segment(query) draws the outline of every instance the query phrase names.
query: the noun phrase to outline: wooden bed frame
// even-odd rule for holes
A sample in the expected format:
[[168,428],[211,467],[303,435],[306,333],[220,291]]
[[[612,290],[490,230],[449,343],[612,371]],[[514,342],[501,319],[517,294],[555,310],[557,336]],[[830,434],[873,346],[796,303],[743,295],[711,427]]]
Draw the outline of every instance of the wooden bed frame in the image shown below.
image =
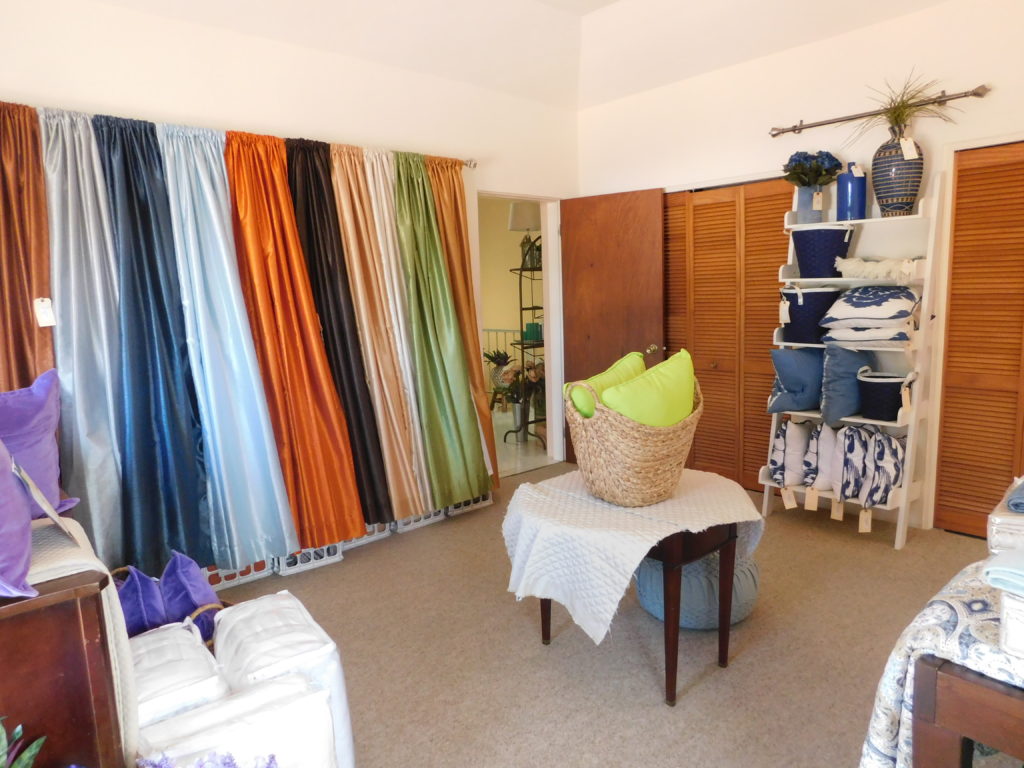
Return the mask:
[[1024,690],[993,679],[950,661],[927,655],[917,659],[915,671],[913,724],[913,768],[971,768],[974,743],[979,742],[1019,759],[1024,759]]

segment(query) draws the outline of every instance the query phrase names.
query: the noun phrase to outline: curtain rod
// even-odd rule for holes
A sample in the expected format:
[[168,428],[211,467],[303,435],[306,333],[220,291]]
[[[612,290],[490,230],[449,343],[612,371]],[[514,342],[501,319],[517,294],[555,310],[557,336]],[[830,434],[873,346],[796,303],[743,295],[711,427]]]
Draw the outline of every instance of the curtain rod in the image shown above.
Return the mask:
[[[802,120],[797,124],[784,128],[772,127],[768,133],[773,139],[788,132],[800,134],[803,130],[818,127],[857,120],[884,114],[884,108],[835,118],[808,123]],[[912,103],[910,106],[925,106],[935,104],[944,104],[953,100],[970,97],[983,98],[991,89],[986,85],[982,84],[974,89],[947,95],[944,90],[937,96]]]
[[478,162],[474,159],[470,158],[462,161],[464,166],[474,170],[478,166]]

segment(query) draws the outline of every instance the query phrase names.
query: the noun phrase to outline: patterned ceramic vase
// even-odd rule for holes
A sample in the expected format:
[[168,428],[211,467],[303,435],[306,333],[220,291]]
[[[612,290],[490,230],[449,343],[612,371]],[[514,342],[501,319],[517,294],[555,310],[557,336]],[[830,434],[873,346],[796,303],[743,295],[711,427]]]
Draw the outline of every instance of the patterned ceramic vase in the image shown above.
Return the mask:
[[889,128],[890,140],[878,148],[874,155],[871,170],[871,178],[875,196],[879,204],[882,217],[912,215],[923,175],[924,159],[920,146],[914,141],[918,157],[911,160],[905,160],[900,142],[906,126],[893,126]]

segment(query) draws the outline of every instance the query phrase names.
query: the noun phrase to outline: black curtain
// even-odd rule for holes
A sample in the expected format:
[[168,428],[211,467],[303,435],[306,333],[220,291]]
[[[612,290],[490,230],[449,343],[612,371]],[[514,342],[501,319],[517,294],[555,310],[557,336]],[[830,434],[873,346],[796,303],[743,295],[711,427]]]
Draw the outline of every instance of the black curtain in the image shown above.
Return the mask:
[[345,413],[364,518],[367,524],[385,523],[394,520],[377,425],[369,392],[350,290],[331,178],[330,148],[327,143],[289,138],[286,142],[289,183],[299,232],[332,375]]
[[121,344],[122,413],[119,427],[122,456],[122,498],[126,560],[150,574],[159,574],[174,548],[203,564],[213,563],[199,409],[188,355],[164,169],[153,123],[95,115],[93,124],[108,195],[119,282],[119,329]]

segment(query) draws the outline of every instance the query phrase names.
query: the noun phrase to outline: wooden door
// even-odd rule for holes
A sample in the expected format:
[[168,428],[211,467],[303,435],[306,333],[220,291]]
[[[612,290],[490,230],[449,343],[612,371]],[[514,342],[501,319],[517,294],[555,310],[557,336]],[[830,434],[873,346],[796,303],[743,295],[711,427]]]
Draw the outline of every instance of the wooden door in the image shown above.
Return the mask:
[[[648,365],[663,359],[663,235],[662,190],[647,190],[563,200],[561,206],[562,277],[565,381],[575,381],[598,373],[630,351],[643,351],[653,345],[657,348],[647,359]],[[571,443],[567,438],[567,460],[574,461]]]
[[690,200],[691,212],[687,235],[690,288],[688,292],[687,336],[704,399],[704,412],[696,432],[692,449],[694,468],[737,479],[740,461],[739,440],[739,310],[740,266],[739,191],[737,186],[693,193]]
[[955,158],[947,317],[935,502],[935,526],[984,537],[988,515],[1012,480],[1024,470],[1024,389],[1021,382],[1024,375],[1024,142],[958,152]]
[[767,403],[774,379],[774,370],[770,356],[774,331],[778,324],[779,283],[778,278],[779,269],[787,260],[789,240],[783,226],[785,213],[792,208],[793,186],[782,179],[744,185],[741,189],[741,236],[740,351],[741,367],[739,425],[741,463],[738,481],[747,488],[759,491],[758,476],[760,467],[765,463],[771,438],[771,417],[767,412]]

